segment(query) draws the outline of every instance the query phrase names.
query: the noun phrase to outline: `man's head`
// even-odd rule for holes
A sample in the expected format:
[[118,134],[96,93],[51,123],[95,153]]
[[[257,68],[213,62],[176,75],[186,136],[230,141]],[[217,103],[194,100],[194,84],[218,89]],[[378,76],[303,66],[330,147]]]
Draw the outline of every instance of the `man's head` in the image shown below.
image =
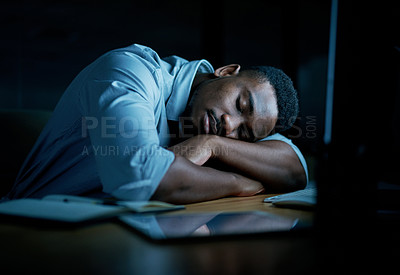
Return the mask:
[[216,69],[212,77],[206,78],[197,86],[189,103],[190,113],[194,125],[200,133],[214,134],[247,141],[254,141],[268,136],[273,130],[279,132],[291,127],[298,111],[297,94],[289,77],[285,75],[282,71],[272,67],[261,66],[253,67],[240,71],[240,65],[233,64]]
[[294,89],[292,80],[281,70],[273,67],[267,66],[254,66],[245,70],[251,72],[253,76],[257,78],[261,81],[267,81],[271,84],[274,89],[274,94],[277,102],[278,112],[278,118],[275,127],[275,132],[280,132],[284,131],[288,129],[292,126],[296,119],[298,115],[299,110],[298,97],[297,91]]

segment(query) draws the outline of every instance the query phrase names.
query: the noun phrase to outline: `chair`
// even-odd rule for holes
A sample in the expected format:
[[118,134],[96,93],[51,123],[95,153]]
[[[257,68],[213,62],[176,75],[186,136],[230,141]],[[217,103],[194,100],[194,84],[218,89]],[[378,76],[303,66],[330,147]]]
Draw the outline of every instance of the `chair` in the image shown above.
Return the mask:
[[0,124],[1,130],[0,139],[1,143],[0,174],[0,197],[4,196],[10,190],[23,163],[26,157],[33,146],[41,131],[47,122],[51,115],[51,111],[40,110],[10,109],[0,109]]

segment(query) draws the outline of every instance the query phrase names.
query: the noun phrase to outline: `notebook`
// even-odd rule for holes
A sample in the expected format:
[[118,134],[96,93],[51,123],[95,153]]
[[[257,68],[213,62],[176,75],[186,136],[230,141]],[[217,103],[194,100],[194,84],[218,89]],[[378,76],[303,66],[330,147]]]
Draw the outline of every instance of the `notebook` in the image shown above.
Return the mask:
[[61,195],[52,195],[39,199],[18,199],[0,203],[0,214],[8,216],[61,222],[74,223],[78,223],[93,220],[111,218],[126,213],[146,213],[155,212],[176,210],[185,208],[184,206],[155,201],[145,201],[141,202],[131,201],[116,201],[95,199],[75,196]]

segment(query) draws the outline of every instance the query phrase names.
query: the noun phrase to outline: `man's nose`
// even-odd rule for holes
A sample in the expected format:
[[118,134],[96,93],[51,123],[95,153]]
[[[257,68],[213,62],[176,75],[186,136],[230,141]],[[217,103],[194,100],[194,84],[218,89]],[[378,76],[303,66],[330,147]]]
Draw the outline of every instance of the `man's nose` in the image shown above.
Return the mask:
[[231,115],[227,114],[223,114],[225,115],[222,115],[222,126],[225,131],[225,136],[231,136],[233,135],[235,130],[239,127],[240,123],[240,119]]

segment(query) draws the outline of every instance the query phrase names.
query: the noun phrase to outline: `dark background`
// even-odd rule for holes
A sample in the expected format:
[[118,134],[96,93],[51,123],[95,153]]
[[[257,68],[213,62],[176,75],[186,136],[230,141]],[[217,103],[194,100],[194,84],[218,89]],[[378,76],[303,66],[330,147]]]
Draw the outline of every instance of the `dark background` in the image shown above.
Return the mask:
[[[79,71],[106,51],[136,43],[151,47],[162,56],[176,54],[189,60],[206,58],[216,67],[231,63],[244,65],[271,65],[283,69],[292,79],[299,92],[301,113],[294,129],[286,133],[297,144],[308,159],[311,178],[317,178],[318,190],[318,224],[330,231],[322,233],[321,246],[334,259],[339,257],[343,264],[357,256],[363,265],[380,258],[385,265],[391,260],[396,263],[395,255],[398,247],[390,246],[394,239],[399,243],[399,190],[386,184],[398,185],[400,127],[400,30],[399,9],[394,1],[369,1],[339,0],[339,7],[333,130],[333,142],[328,147],[322,144],[324,120],[331,1],[315,0],[293,1],[246,0],[202,1],[175,0],[171,1],[102,0],[90,1],[86,0],[20,1],[3,0],[0,5],[0,108],[52,110],[63,92]],[[368,253],[375,247],[381,248],[378,255]],[[340,256],[335,251],[344,251]]]
[[315,152],[323,130],[330,14],[330,1],[267,1],[263,0],[201,1],[174,0],[170,1],[102,0],[91,1],[85,0],[73,1],[69,0],[43,1],[9,1],[2,1],[0,12],[1,27],[0,60],[0,108],[19,108],[52,110],[63,92],[79,71],[106,51],[136,43],[152,47],[161,57],[174,54],[190,60],[204,58],[210,61],[216,67],[236,62],[243,66],[254,65],[271,65],[283,69],[292,79],[300,94],[301,114],[295,128],[288,134],[301,146],[303,151]]
[[[286,133],[300,148],[307,158],[310,169],[310,177],[314,179],[314,160],[319,158],[324,151],[322,141],[324,129],[325,102],[331,1],[307,0],[302,1],[230,0],[217,1],[157,0],[140,1],[134,0],[55,0],[15,1],[7,0],[0,3],[0,108],[52,110],[68,85],[83,68],[102,54],[110,50],[136,43],[151,47],[162,56],[176,54],[189,60],[206,58],[216,67],[236,62],[243,66],[254,65],[271,65],[283,69],[292,79],[299,92],[300,104],[300,114],[294,128]],[[357,162],[351,157],[368,152],[374,163],[371,168],[377,181],[398,182],[396,170],[399,165],[399,139],[399,83],[400,27],[398,17],[399,11],[394,2],[366,3],[362,1],[339,1],[339,5],[334,114],[333,128],[334,142],[333,146],[338,162]]]

